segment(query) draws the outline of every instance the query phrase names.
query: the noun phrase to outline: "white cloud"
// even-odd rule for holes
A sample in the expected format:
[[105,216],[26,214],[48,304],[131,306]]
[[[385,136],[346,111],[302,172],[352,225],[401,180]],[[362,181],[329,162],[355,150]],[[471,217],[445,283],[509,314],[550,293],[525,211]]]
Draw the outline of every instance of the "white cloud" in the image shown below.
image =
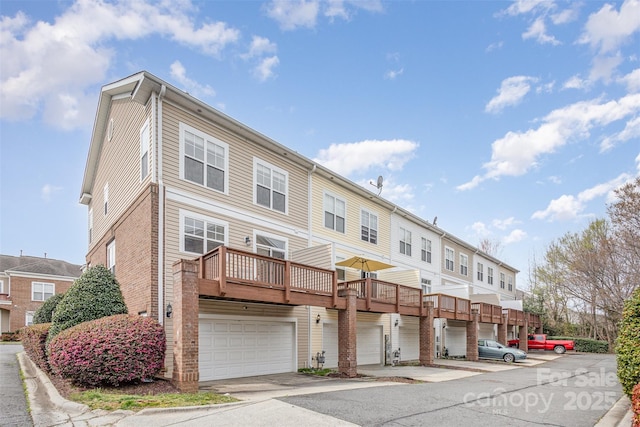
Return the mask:
[[485,223],[478,221],[472,224],[471,228],[478,236],[483,237],[489,236],[491,233],[487,227]]
[[543,44],[548,44],[557,45],[561,44],[556,38],[552,36],[547,34],[546,26],[543,17],[539,17],[532,23],[525,33],[522,34],[522,38],[525,40],[530,39],[535,39],[538,43]]
[[276,53],[277,49],[277,45],[269,40],[268,38],[257,36],[254,35],[248,52],[241,56],[246,59],[263,56],[264,55]]
[[319,0],[299,0],[295,1],[291,0],[274,0],[266,6],[266,11],[268,16],[278,22],[281,29],[286,30],[294,30],[300,27],[312,28],[316,26],[317,17],[319,13]]
[[628,91],[633,93],[640,92],[640,68],[638,68],[621,78],[620,77],[620,81],[626,85]]
[[506,229],[511,227],[516,224],[521,223],[518,221],[516,221],[514,217],[510,217],[502,220],[498,219],[494,219],[491,224],[496,228],[500,230],[506,230]]
[[408,140],[397,139],[393,140],[367,140],[353,143],[331,144],[329,148],[320,150],[315,161],[340,174],[347,176],[356,171],[364,172],[373,167],[381,167],[390,170],[401,170],[406,162],[412,158],[419,145],[418,143]]
[[590,83],[588,80],[583,79],[577,75],[570,77],[563,85],[563,89],[584,89],[589,87]]
[[612,75],[617,68],[623,61],[622,56],[618,53],[611,55],[599,55],[593,58],[592,63],[592,67],[590,71],[589,79],[592,83],[602,79],[605,83],[609,83]]
[[58,127],[69,129],[91,123],[95,112],[95,95],[93,86],[104,82],[115,54],[108,46],[109,41],[135,40],[154,35],[162,36],[208,55],[217,56],[229,44],[236,42],[239,37],[239,31],[222,22],[211,22],[197,26],[188,14],[194,11],[190,1],[153,3],[124,1],[108,2],[78,1],[51,22],[40,21],[33,23],[21,12],[12,17],[2,17],[1,29],[0,57],[12,59],[0,61],[0,118],[12,120],[27,120],[40,113],[48,123]]
[[604,138],[600,145],[600,152],[608,151],[614,147],[621,142],[625,142],[633,138],[640,138],[640,115],[635,117],[627,122],[623,130],[608,137]]
[[398,77],[398,76],[403,74],[404,69],[402,68],[398,69],[400,70],[391,70],[386,73],[385,74],[385,79],[393,80]]
[[620,45],[627,41],[632,34],[640,30],[640,0],[626,0],[621,6],[619,12],[615,10],[613,4],[606,4],[597,12],[589,16],[579,43],[588,43],[593,48],[604,54],[616,51]]
[[577,3],[572,4],[570,8],[566,9],[554,14],[551,14],[551,20],[555,25],[559,25],[575,21],[578,17],[579,13],[579,9],[581,5],[578,1]]
[[272,57],[263,58],[254,70],[255,76],[261,81],[265,81],[271,78],[275,77],[274,68],[279,65],[279,58],[276,56],[270,56]]
[[526,232],[520,229],[516,229],[511,231],[509,235],[505,236],[502,240],[502,244],[506,246],[506,245],[524,240],[527,236]]
[[526,76],[514,76],[503,80],[496,96],[489,101],[485,107],[485,111],[491,113],[497,113],[502,111],[505,107],[519,104],[531,89],[531,83],[537,81],[537,78]]
[[501,49],[503,47],[504,43],[503,41],[498,41],[500,42],[495,42],[489,45],[485,50],[487,52],[491,52],[495,50]]
[[52,198],[54,195],[62,190],[62,187],[55,186],[50,184],[46,184],[42,187],[41,191],[41,195],[42,199],[46,202],[50,202]]
[[577,196],[571,195],[563,195],[551,201],[545,210],[536,211],[531,217],[533,219],[556,221],[574,220],[582,216],[588,202],[599,197],[606,196],[608,201],[612,200],[614,196],[613,190],[623,185],[632,178],[629,174],[624,173],[607,182],[596,185],[579,193]]
[[505,14],[513,16],[530,13],[540,10],[549,10],[555,8],[555,4],[553,1],[543,0],[517,0],[511,4],[508,8],[503,11],[503,14]]
[[184,90],[196,98],[203,96],[208,96],[210,97],[215,96],[215,90],[209,85],[202,85],[187,77],[185,67],[178,61],[174,61],[170,66],[170,74],[181,86],[182,84]]
[[503,137],[492,143],[492,156],[490,161],[484,164],[485,174],[474,177],[471,181],[458,186],[457,190],[468,190],[474,188],[486,179],[498,179],[502,176],[521,176],[537,165],[540,156],[552,153],[571,140],[579,140],[589,138],[591,129],[602,127],[629,116],[634,116],[640,112],[640,94],[630,94],[619,99],[601,103],[599,100],[584,101],[572,104],[560,109],[556,109],[540,120],[542,124],[536,129],[529,129],[523,132],[510,131]]

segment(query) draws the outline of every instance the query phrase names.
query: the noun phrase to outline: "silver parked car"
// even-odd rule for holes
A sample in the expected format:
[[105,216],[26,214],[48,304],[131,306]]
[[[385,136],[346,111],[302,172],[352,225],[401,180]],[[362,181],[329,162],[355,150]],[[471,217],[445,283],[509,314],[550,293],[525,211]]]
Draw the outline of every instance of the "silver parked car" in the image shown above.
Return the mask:
[[508,363],[511,363],[515,361],[526,359],[527,355],[524,351],[515,348],[511,348],[493,340],[481,339],[478,342],[478,352],[480,358],[501,359]]

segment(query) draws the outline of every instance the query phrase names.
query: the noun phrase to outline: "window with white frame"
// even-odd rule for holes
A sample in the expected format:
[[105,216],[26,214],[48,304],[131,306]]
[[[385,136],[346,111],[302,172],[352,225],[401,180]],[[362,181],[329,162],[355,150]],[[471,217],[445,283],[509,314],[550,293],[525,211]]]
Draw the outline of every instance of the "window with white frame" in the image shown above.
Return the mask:
[[[337,275],[337,280],[340,281],[345,281],[346,279],[346,270],[345,268],[340,266],[336,266],[335,268]],[[335,262],[337,263],[343,261],[344,261],[345,257],[336,256],[336,258]]]
[[181,251],[200,255],[209,252],[217,247],[225,244],[226,238],[227,223],[211,218],[182,211],[180,212],[181,222]]
[[431,247],[432,245],[431,240],[422,237],[421,241],[422,245],[421,252],[421,260],[425,262],[431,263],[432,255],[432,251]]
[[513,276],[509,276],[507,277],[508,281],[508,289],[509,291],[513,291]]
[[377,244],[378,223],[378,219],[377,215],[373,213],[363,209],[361,211],[361,240],[369,242],[373,244]]
[[4,284],[4,280],[0,280],[0,294],[5,293],[9,293],[5,291]]
[[399,233],[399,249],[400,253],[411,257],[411,247],[412,243],[411,238],[411,231],[407,230],[400,226]]
[[88,212],[88,238],[90,244],[92,242],[93,226],[93,210],[91,207]]
[[478,262],[477,265],[477,280],[482,281],[483,281],[484,277],[484,267],[483,263]]
[[487,282],[489,285],[493,285],[494,271],[495,270],[491,267],[488,267],[487,272]]
[[109,194],[109,190],[108,183],[106,183],[103,189],[103,197],[104,213],[105,217],[108,213],[108,206]]
[[505,288],[505,275],[504,273],[500,273],[500,288],[503,289]]
[[287,213],[288,185],[288,172],[260,160],[254,157],[254,163],[255,203],[264,207],[284,213]]
[[115,276],[116,260],[116,244],[115,240],[112,240],[107,246],[106,251],[107,249],[107,267]]
[[25,325],[28,326],[32,326],[33,324],[33,320],[35,312],[31,311],[27,311],[25,314]]
[[149,152],[150,134],[150,130],[149,121],[146,121],[140,132],[140,181],[144,180],[149,174]]
[[334,230],[338,232],[345,233],[345,226],[346,204],[344,200],[326,193],[324,195],[324,223],[325,227]]
[[228,184],[228,155],[229,149],[228,145],[218,139],[197,130],[181,122],[179,127],[181,139],[181,161],[180,176],[181,178],[214,190],[226,193]]
[[37,282],[32,282],[32,301],[45,301],[54,295],[55,291],[55,283]]
[[257,234],[255,239],[256,243],[256,253],[266,256],[282,259],[286,259],[287,242],[286,240],[271,236],[267,235]]
[[421,278],[421,286],[423,294],[430,294],[432,291],[432,284],[430,279]]
[[450,248],[446,247],[445,248],[445,269],[449,271],[455,271],[455,259],[454,261],[455,254],[454,250]]
[[460,254],[460,274],[464,276],[468,276],[468,256],[465,254]]

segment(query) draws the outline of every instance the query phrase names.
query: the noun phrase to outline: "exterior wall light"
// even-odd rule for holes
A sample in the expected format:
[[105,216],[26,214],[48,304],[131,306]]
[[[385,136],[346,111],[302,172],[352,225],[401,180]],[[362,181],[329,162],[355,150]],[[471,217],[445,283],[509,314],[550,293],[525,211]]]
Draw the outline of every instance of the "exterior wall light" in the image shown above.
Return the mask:
[[172,317],[173,309],[171,304],[169,303],[166,308],[166,316],[167,318],[171,318]]
[[320,323],[321,319],[321,317],[319,313],[316,317],[316,324]]

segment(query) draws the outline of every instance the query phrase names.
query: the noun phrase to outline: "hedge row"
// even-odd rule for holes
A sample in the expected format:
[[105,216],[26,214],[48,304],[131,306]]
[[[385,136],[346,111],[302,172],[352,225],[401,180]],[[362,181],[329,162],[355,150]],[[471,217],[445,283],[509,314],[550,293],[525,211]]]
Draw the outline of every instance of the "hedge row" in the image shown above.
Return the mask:
[[47,323],[45,324],[38,324],[23,328],[20,331],[20,335],[23,347],[25,352],[34,363],[42,370],[46,372],[50,372],[50,366],[48,360],[46,346],[46,342],[51,323]]
[[616,344],[617,366],[617,374],[626,396],[631,397],[633,388],[640,382],[640,347],[638,344],[640,341],[640,287],[634,291],[631,298],[625,301],[619,332]]
[[154,377],[163,367],[166,343],[164,329],[154,318],[125,314],[106,317],[96,320],[83,323],[61,332],[49,342],[49,361],[53,372],[78,384],[93,386],[108,385],[118,386],[120,384]]
[[556,340],[573,340],[575,344],[575,350],[580,352],[597,353],[609,353],[609,346],[608,342],[604,341],[585,338],[579,338],[559,336],[551,336],[547,339]]

